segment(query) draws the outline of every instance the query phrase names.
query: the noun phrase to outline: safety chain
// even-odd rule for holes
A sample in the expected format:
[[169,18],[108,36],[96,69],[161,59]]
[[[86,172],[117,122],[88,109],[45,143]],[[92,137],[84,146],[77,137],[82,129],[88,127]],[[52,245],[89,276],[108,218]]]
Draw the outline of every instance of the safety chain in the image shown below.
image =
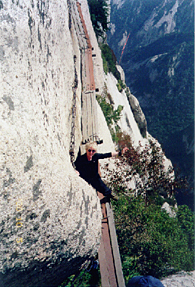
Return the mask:
[[84,145],[89,142],[93,141],[97,143],[98,145],[103,143],[103,140],[98,137],[97,134],[93,134],[91,135],[86,139],[82,141],[82,145]]
[[75,131],[76,113],[76,92],[78,85],[78,77],[76,69],[76,55],[74,55],[74,67],[75,75],[74,82],[72,88],[73,92],[72,107],[72,117],[71,128],[70,145],[70,150],[69,150],[71,162],[75,168],[74,164],[75,158],[74,154],[75,146]]
[[70,0],[67,0],[68,10],[68,16],[69,16],[68,20],[69,30],[71,30],[72,25],[71,12],[71,4]]

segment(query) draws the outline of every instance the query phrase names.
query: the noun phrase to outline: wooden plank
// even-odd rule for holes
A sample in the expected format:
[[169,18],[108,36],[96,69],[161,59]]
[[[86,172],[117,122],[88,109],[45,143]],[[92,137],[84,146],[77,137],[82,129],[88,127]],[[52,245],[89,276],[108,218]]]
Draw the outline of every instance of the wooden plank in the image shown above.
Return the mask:
[[123,274],[122,267],[121,259],[118,245],[117,236],[115,227],[113,211],[112,212],[111,204],[107,202],[106,205],[106,209],[107,213],[109,230],[110,234],[111,242],[112,249],[114,262],[116,273],[118,287],[125,287],[125,283]]
[[[103,218],[102,223],[102,234],[100,248],[98,254],[99,261],[100,265],[101,281],[101,286],[104,287],[118,287],[117,285],[115,269],[113,262],[114,262],[111,245],[107,218],[106,207],[105,203],[103,203],[102,205],[101,203],[102,210],[102,214]],[[98,193],[99,198],[101,199],[103,198],[102,194]]]
[[89,48],[92,48],[89,36],[87,30],[85,22],[83,16],[81,6],[81,5],[77,0],[77,3],[76,3],[79,13],[83,28],[85,33],[87,44]]
[[87,89],[90,90],[95,90],[94,72],[93,69],[92,51],[92,47],[91,43],[86,26],[82,12],[81,5],[78,1],[77,4],[76,2],[77,6],[80,17],[84,32],[87,44],[87,49],[85,49],[86,60],[86,73]]

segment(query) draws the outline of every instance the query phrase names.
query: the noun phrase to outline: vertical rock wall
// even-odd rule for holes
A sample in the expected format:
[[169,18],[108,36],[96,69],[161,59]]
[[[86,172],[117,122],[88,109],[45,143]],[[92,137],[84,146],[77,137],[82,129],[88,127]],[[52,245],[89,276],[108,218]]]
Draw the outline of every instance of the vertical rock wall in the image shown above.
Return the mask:
[[[74,54],[77,43],[73,41],[69,28],[70,15],[66,1],[44,0],[0,0],[0,141],[0,218],[0,287],[13,286],[56,286],[82,264],[84,260],[96,253],[99,246],[101,217],[100,206],[95,191],[76,175],[70,162],[69,151],[73,92],[72,88],[75,78]],[[81,137],[79,130],[79,114],[77,114],[77,138]],[[78,104],[77,113],[81,112]],[[77,92],[79,98],[80,85]]]

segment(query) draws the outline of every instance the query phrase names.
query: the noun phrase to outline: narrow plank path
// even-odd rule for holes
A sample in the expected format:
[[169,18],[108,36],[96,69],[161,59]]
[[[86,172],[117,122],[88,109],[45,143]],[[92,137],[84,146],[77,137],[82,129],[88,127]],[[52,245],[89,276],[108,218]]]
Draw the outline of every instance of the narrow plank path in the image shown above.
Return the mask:
[[[113,253],[112,255],[112,250],[109,233],[108,218],[107,219],[106,204],[104,203],[101,204],[102,214],[102,234],[100,248],[98,253],[98,257],[100,264],[101,281],[102,287],[118,287],[117,283],[115,270],[113,262],[114,262]],[[100,200],[103,199],[103,195],[100,193],[98,193]]]
[[[125,287],[125,283],[122,270],[122,266],[121,261],[118,245],[115,227],[113,214],[110,203],[106,202],[101,204],[102,214],[102,234],[100,248],[98,253],[98,257],[100,265],[101,281],[101,287]],[[101,201],[105,197],[100,193],[98,191],[98,196]]]
[[[89,140],[96,140],[98,132],[97,105],[95,94],[95,85],[92,54],[93,49],[90,40],[87,29],[82,12],[81,4],[77,1],[73,3],[70,0],[70,5],[75,14],[75,18],[70,21],[74,26],[79,42],[81,54],[82,78],[82,135],[85,142]],[[100,248],[98,254],[100,264],[101,282],[101,287],[125,287],[125,284],[123,275],[121,262],[116,233],[112,209],[110,203],[106,202],[101,204],[102,214],[102,234]],[[97,193],[100,199],[104,197],[101,193]],[[73,106],[77,104],[74,102]]]

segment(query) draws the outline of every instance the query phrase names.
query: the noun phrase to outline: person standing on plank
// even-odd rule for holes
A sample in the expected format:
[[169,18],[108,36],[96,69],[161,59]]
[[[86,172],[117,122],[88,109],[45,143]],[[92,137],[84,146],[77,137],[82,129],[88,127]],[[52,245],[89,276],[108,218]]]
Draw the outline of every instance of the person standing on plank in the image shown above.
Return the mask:
[[99,153],[97,153],[97,143],[95,142],[90,142],[86,144],[86,153],[81,156],[78,157],[75,162],[76,170],[80,177],[81,177],[91,185],[98,191],[104,195],[106,197],[113,199],[115,199],[113,195],[112,196],[111,191],[102,180],[99,174],[99,164],[98,160],[113,157],[120,156],[124,154],[128,149],[127,147],[123,148],[123,150],[119,152]]

